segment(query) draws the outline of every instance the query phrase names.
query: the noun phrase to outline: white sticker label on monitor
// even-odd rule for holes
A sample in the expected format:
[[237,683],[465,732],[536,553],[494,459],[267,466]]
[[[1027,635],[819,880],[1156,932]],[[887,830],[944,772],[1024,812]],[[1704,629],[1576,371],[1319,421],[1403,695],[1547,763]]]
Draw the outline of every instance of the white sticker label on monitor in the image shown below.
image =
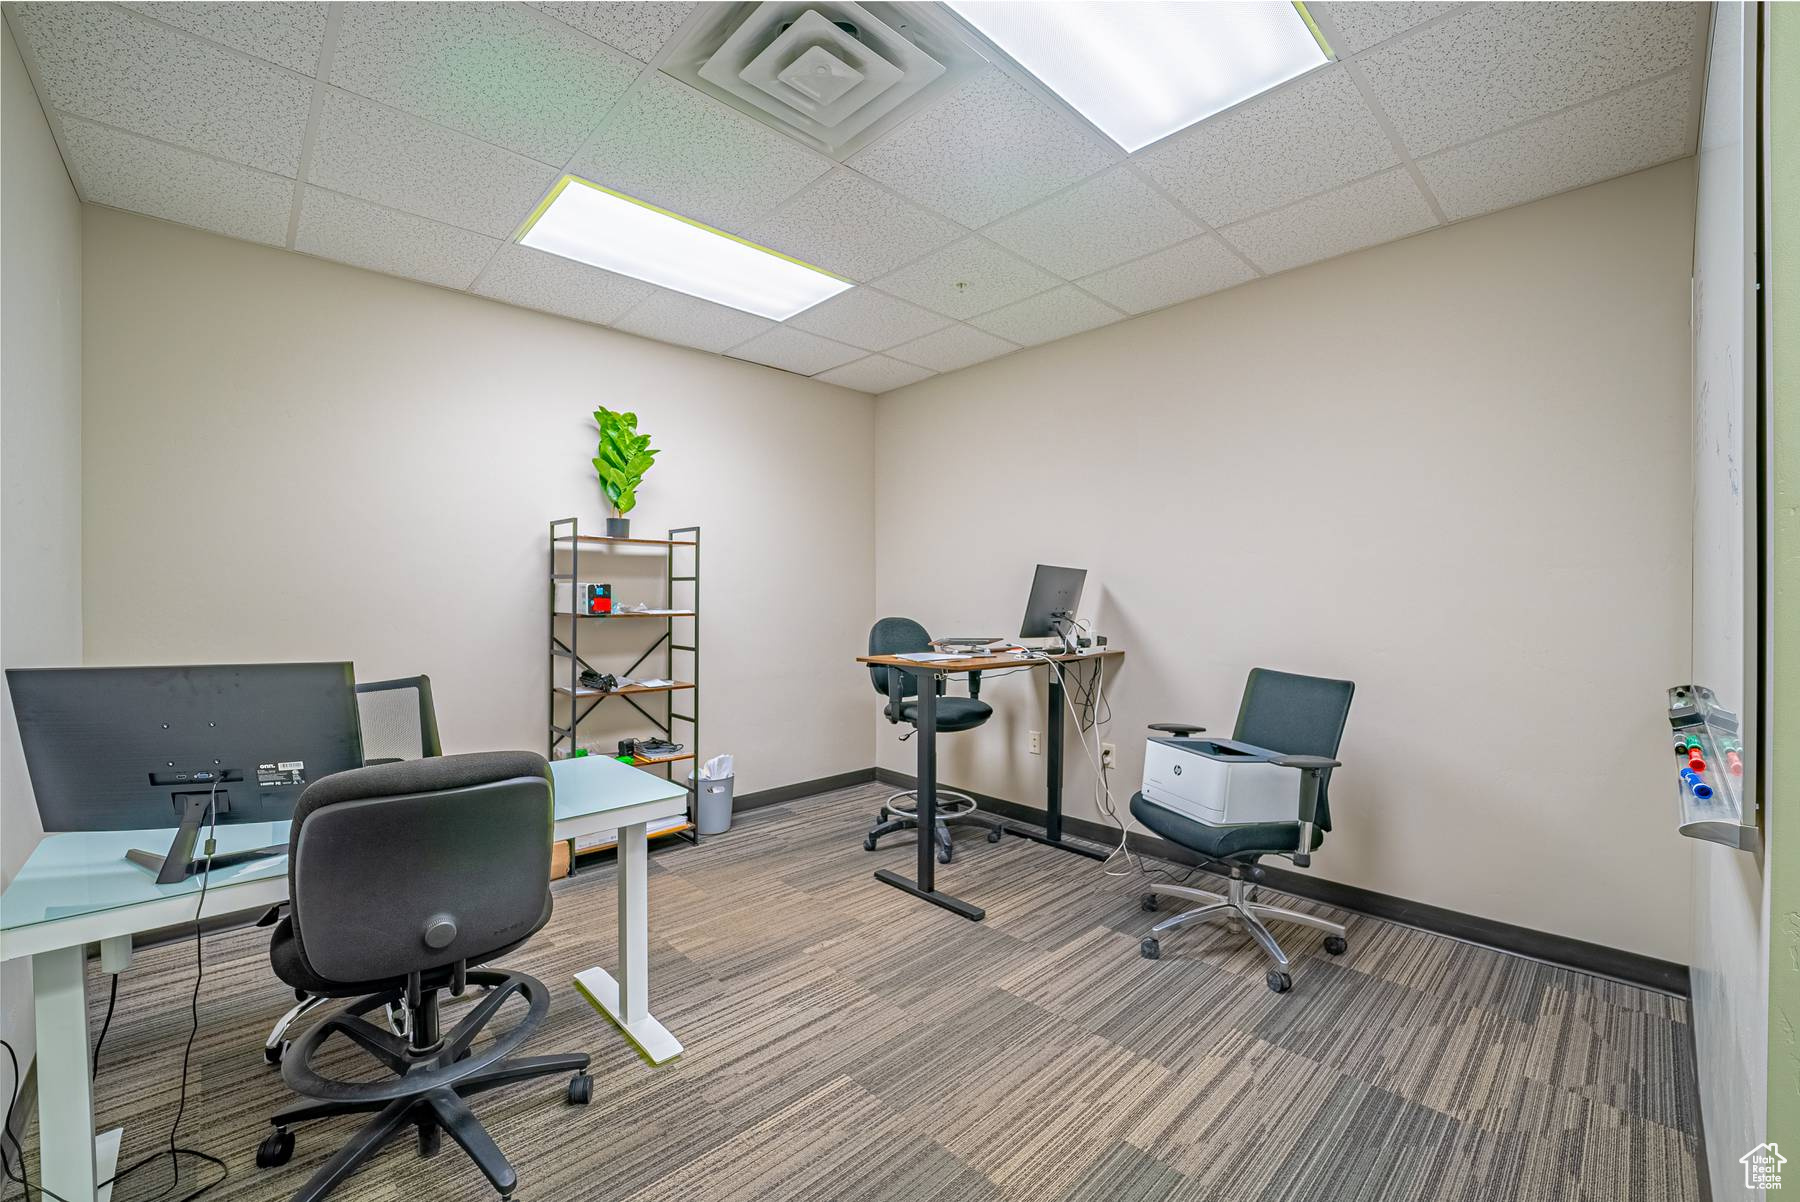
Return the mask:
[[264,763],[259,765],[258,772],[259,786],[266,788],[305,785],[304,761],[284,761],[276,763]]

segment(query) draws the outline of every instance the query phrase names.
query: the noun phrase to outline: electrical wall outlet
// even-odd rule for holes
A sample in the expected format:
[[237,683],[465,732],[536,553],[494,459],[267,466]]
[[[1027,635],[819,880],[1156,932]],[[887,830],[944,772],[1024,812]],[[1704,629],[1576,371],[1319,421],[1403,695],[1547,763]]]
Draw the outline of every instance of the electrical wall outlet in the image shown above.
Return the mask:
[[1033,730],[1028,732],[1028,750],[1030,754],[1035,755],[1041,754],[1041,735],[1039,731]]
[[1107,768],[1116,766],[1116,745],[1110,742],[1101,744],[1101,766]]

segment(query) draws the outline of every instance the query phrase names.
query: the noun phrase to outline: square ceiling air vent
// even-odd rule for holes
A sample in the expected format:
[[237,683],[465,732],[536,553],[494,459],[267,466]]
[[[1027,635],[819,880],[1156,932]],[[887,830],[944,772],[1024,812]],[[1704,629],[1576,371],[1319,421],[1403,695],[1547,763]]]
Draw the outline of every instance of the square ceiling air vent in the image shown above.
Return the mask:
[[774,0],[765,3],[723,5],[688,33],[662,69],[835,158],[845,158],[921,106],[932,102],[985,62],[956,24],[927,10],[901,9],[892,5]]

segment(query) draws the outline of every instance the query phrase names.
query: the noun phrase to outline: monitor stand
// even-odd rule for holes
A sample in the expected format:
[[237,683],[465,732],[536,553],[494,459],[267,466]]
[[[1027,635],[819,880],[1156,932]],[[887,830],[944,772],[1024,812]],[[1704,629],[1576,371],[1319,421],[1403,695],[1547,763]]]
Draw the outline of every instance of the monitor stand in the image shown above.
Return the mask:
[[215,854],[198,860],[192,857],[212,799],[209,794],[196,793],[185,795],[181,821],[167,853],[162,855],[150,851],[135,849],[127,851],[125,859],[156,873],[156,884],[178,884],[189,876],[199,875],[211,868],[224,868],[285,853],[289,849],[284,845]]

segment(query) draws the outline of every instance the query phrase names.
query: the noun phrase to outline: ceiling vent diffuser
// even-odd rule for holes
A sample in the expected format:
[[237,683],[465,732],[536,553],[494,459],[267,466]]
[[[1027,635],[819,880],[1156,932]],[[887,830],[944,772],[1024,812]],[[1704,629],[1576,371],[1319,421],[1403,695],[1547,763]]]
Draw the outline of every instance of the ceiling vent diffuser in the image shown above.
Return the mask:
[[985,61],[955,25],[922,6],[771,0],[767,3],[718,5],[714,16],[691,28],[662,69],[832,157],[842,159],[957,85]]

